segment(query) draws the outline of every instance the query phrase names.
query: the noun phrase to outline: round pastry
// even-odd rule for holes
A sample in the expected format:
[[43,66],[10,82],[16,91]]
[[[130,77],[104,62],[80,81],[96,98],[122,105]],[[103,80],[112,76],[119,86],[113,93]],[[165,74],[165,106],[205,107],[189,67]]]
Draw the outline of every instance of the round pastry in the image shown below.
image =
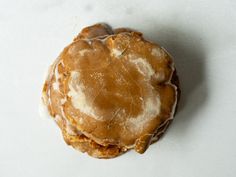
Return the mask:
[[144,153],[150,144],[158,140],[167,128],[173,118],[176,108],[180,93],[178,79],[173,61],[168,53],[158,45],[148,41],[143,38],[141,33],[122,28],[113,30],[108,26],[104,24],[97,24],[83,29],[70,45],[65,48],[51,67],[43,89],[43,101],[51,115],[57,123],[62,131],[63,136],[66,142],[73,147],[94,157],[101,158],[110,158],[115,157],[133,148],[139,153]]

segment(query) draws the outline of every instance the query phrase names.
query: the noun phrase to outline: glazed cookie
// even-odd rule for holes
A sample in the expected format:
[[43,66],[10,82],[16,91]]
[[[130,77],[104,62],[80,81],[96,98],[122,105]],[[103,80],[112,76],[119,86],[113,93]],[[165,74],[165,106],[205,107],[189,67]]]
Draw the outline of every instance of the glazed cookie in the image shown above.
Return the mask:
[[180,92],[178,79],[173,61],[169,54],[160,46],[144,39],[141,33],[128,29],[122,28],[113,30],[108,26],[104,24],[97,24],[92,26],[84,28],[71,44],[65,48],[51,67],[43,89],[43,101],[49,112],[61,129],[66,142],[73,147],[94,157],[101,158],[111,158],[119,155],[133,148],[139,153],[144,153],[151,143],[157,141],[167,128],[173,118],[179,98]]

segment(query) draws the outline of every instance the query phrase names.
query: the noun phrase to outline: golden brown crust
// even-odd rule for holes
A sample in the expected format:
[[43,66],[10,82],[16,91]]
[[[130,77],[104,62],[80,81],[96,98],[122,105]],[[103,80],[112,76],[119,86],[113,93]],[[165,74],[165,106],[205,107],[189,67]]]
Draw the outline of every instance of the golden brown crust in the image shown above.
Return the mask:
[[120,155],[125,152],[127,151],[127,149],[121,148],[120,148],[117,146],[113,145],[103,146],[98,144],[92,140],[83,135],[84,134],[78,135],[69,135],[68,133],[64,132],[63,131],[63,136],[68,145],[70,145],[76,149],[80,150],[81,152],[85,152],[89,154],[91,156],[98,158],[113,158]]
[[114,34],[111,28],[106,24],[102,23],[99,23],[97,24],[83,28],[82,30],[76,38],[74,38],[74,41],[81,39],[90,39],[95,38],[100,36],[104,36]]
[[[113,32],[109,26],[102,24],[98,24],[83,29],[81,33],[75,38],[72,44],[66,47],[52,67],[51,71],[43,89],[44,100],[50,112],[62,130],[65,141],[76,149],[98,158],[111,158],[119,155],[134,147],[137,152],[142,153],[148,148],[149,144],[159,139],[166,129],[171,121],[179,95],[178,77],[174,69],[172,60],[168,54],[157,45],[143,39],[141,33],[130,31],[132,30],[118,29]],[[84,96],[87,100],[92,99],[93,108],[88,107]],[[147,109],[155,105],[155,103],[157,107],[144,114]],[[115,79],[124,78],[121,82]],[[148,103],[150,105],[146,108],[143,106]],[[139,116],[143,115],[139,121],[137,121]],[[155,118],[150,117],[149,114],[155,116]]]

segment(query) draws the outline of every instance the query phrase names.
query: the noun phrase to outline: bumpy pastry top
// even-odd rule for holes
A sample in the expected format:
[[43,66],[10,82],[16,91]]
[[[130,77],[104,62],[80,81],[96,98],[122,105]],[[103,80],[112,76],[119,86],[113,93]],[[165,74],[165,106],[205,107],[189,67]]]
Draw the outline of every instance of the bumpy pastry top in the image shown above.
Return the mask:
[[[97,143],[104,146],[111,145],[115,145],[129,149],[135,147],[136,151],[143,152],[158,128],[171,118],[172,120],[177,100],[177,95],[176,86],[171,81],[173,73],[175,69],[171,58],[166,51],[159,46],[143,39],[142,34],[138,32],[134,32],[129,30],[119,29],[114,33],[105,26],[99,24],[90,28],[86,28],[74,39],[73,43],[66,47],[52,66],[46,84],[44,92],[44,100],[47,105],[51,115],[55,117],[58,115],[67,119],[83,134]],[[72,128],[71,133],[77,133]]]

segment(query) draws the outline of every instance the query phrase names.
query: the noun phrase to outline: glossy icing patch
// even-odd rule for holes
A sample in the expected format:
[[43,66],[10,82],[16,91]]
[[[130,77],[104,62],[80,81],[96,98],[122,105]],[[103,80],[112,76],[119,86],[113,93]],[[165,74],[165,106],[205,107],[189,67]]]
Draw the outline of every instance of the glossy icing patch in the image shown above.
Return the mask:
[[112,51],[112,55],[117,58],[119,58],[119,57],[122,53],[123,52],[115,48],[113,48]]
[[143,112],[139,115],[136,117],[131,117],[128,119],[127,119],[126,123],[132,130],[132,132],[136,133],[140,133],[143,129],[147,122],[154,118],[160,113],[160,109],[161,105],[160,99],[157,94],[154,98],[148,98],[148,99],[144,101],[143,108]]
[[68,86],[69,88],[68,96],[71,98],[72,105],[77,109],[78,109],[82,112],[90,116],[94,116],[92,117],[97,118],[92,107],[88,102],[85,93],[84,95],[84,90],[85,88],[83,84],[79,82],[79,72],[77,72],[73,71],[72,73],[71,71],[71,76],[70,81]]
[[46,104],[44,103],[43,98],[40,100],[39,109],[39,113],[40,117],[45,118],[51,118],[51,116],[49,112]]
[[151,65],[149,65],[151,64],[147,62],[146,59],[140,58],[136,58],[138,59],[134,59],[128,60],[132,63],[135,64],[138,71],[148,79],[150,80],[151,76],[153,76],[155,73]]
[[158,57],[162,57],[163,53],[163,51],[159,48],[155,48],[157,47],[153,48],[152,47],[151,53],[152,55]]

